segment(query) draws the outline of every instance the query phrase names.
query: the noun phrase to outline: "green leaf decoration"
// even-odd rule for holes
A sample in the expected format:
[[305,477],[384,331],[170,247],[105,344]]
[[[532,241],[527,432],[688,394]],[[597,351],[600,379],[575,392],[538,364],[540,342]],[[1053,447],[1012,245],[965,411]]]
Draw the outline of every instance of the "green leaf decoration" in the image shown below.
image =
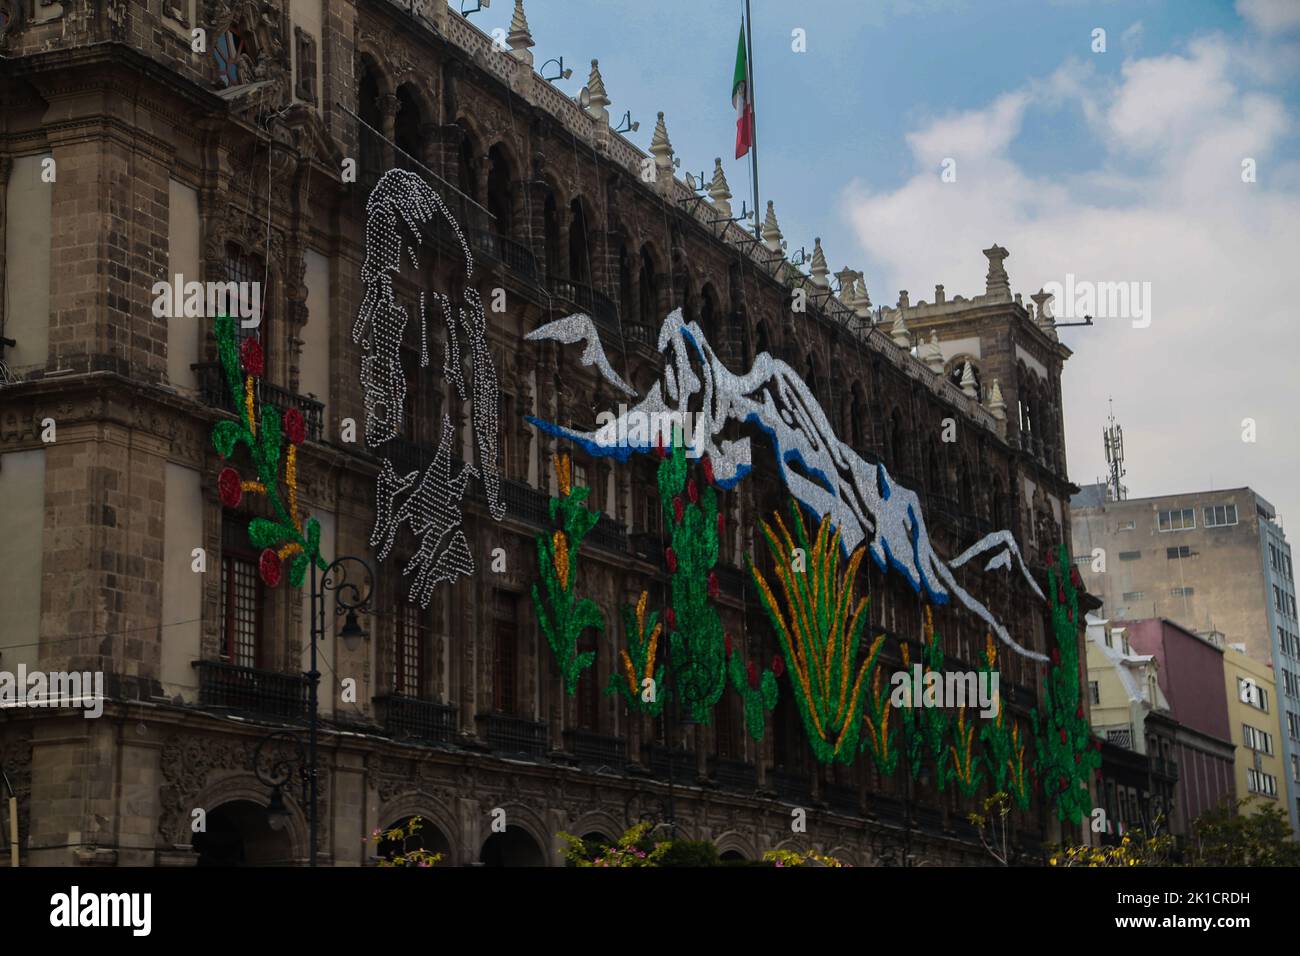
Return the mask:
[[296,588],[302,586],[310,560],[307,554],[303,553],[299,553],[293,557],[290,563],[288,575],[288,580],[291,586]]
[[221,420],[214,426],[212,436],[213,444],[219,455],[224,459],[228,459],[232,456],[236,443],[245,437],[246,430],[241,422],[226,420]]

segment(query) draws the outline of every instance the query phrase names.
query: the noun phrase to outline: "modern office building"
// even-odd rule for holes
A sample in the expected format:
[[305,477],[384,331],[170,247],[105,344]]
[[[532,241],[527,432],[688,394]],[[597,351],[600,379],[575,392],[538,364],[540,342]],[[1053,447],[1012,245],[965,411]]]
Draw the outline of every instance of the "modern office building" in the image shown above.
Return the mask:
[[1283,782],[1279,780],[1279,798],[1285,799],[1293,831],[1300,838],[1300,634],[1291,551],[1273,506],[1249,487],[1113,501],[1104,485],[1088,485],[1071,500],[1074,559],[1089,592],[1102,598],[1105,615],[1113,620],[1156,618],[1171,620],[1223,647],[1239,643],[1253,660],[1272,668],[1278,692],[1276,701]]

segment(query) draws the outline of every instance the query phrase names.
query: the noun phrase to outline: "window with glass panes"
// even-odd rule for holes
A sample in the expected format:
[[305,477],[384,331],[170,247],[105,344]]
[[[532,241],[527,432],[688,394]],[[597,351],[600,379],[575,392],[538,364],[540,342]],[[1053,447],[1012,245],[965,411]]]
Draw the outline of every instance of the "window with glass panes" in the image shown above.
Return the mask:
[[426,611],[401,597],[397,604],[396,621],[391,678],[393,694],[419,699],[423,694],[424,656],[428,632]]
[[263,620],[264,586],[258,572],[258,555],[247,545],[247,520],[227,514],[223,519],[222,531],[220,628],[222,659],[238,666],[253,668],[260,666]]
[[[235,322],[236,339],[241,342],[246,338],[258,338],[262,345],[264,355],[269,366],[270,352],[270,337],[267,333],[269,317],[267,307],[269,300],[267,285],[268,277],[262,257],[246,252],[235,243],[228,243],[225,266],[226,280],[238,284],[239,295],[251,294],[252,283],[256,282],[261,292],[260,301],[260,322],[258,326],[245,328],[242,322]],[[232,303],[232,307],[240,303]]]
[[[583,671],[579,678],[575,698],[578,728],[592,732],[598,731],[599,707],[599,697],[597,685],[597,667],[595,663],[590,667]],[[597,651],[596,632],[591,628],[586,628],[580,635],[576,645],[578,653]]]
[[497,713],[515,714],[518,706],[517,692],[518,640],[515,600],[513,595],[505,592],[497,592],[494,604],[493,639],[493,708]]
[[1194,509],[1189,508],[1160,511],[1158,515],[1158,525],[1159,531],[1164,532],[1195,529],[1196,525]]
[[1227,504],[1227,505],[1207,506],[1203,509],[1203,519],[1205,528],[1233,525],[1237,524],[1237,513],[1235,504]]

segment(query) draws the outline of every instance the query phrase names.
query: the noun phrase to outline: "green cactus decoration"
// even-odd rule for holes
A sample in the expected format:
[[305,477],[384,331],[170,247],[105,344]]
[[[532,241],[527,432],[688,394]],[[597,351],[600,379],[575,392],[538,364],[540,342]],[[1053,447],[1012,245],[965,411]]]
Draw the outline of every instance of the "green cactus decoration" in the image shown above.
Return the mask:
[[601,512],[588,510],[583,506],[590,489],[570,485],[570,458],[556,456],[554,462],[560,495],[550,499],[549,514],[552,521],[559,517],[561,526],[549,537],[540,533],[536,538],[541,583],[545,591],[545,601],[536,582],[530,590],[540,625],[561,671],[565,693],[574,696],[580,676],[594,661],[595,651],[577,652],[577,643],[582,631],[589,627],[603,631],[604,619],[597,605],[588,598],[576,598],[575,591],[578,574],[578,553],[582,540],[599,521]]
[[1035,769],[1045,797],[1055,806],[1058,819],[1076,824],[1093,808],[1086,782],[1100,764],[1100,755],[1093,746],[1090,727],[1083,708],[1078,653],[1078,591],[1066,548],[1063,543],[1059,549],[1057,567],[1048,569],[1048,598],[1051,604],[1053,646],[1050,653],[1052,664],[1046,678],[1044,710],[1041,719],[1036,709],[1032,717],[1036,742]]

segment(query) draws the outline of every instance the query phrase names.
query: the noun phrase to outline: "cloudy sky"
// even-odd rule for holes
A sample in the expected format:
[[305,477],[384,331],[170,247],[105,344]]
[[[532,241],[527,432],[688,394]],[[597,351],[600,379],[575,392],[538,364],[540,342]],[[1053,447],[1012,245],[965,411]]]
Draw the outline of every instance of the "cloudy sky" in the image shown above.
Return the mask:
[[[762,200],[772,199],[792,252],[820,235],[833,271],[847,264],[865,272],[873,303],[893,305],[901,288],[930,301],[937,282],[952,296],[982,293],[986,261],[979,251],[995,241],[1008,249],[1012,288],[1027,295],[1055,280],[1150,283],[1150,325],[1108,318],[1091,328],[1061,330],[1073,352],[1064,381],[1068,462],[1074,481],[1088,484],[1105,471],[1101,440],[1109,397],[1125,429],[1131,497],[1250,485],[1300,523],[1300,315],[1296,307],[1300,221],[1300,0],[753,0]],[[642,128],[630,137],[644,148],[661,109],[683,173],[709,171],[720,155],[737,201],[749,191],[748,163],[733,161],[734,123],[730,92],[741,0],[525,0],[539,62],[561,54],[575,75],[559,87],[576,94],[597,56],[617,117],[629,109]],[[499,0],[473,19],[483,30],[507,24],[513,2]],[[791,50],[794,29],[806,31],[806,53]],[[941,181],[944,160],[955,160],[956,182]],[[1246,418],[1257,423],[1254,444],[1241,440]],[[1255,183],[1242,182],[1246,159],[1254,160]],[[1097,28],[1105,30],[1105,53],[1093,51]]]

